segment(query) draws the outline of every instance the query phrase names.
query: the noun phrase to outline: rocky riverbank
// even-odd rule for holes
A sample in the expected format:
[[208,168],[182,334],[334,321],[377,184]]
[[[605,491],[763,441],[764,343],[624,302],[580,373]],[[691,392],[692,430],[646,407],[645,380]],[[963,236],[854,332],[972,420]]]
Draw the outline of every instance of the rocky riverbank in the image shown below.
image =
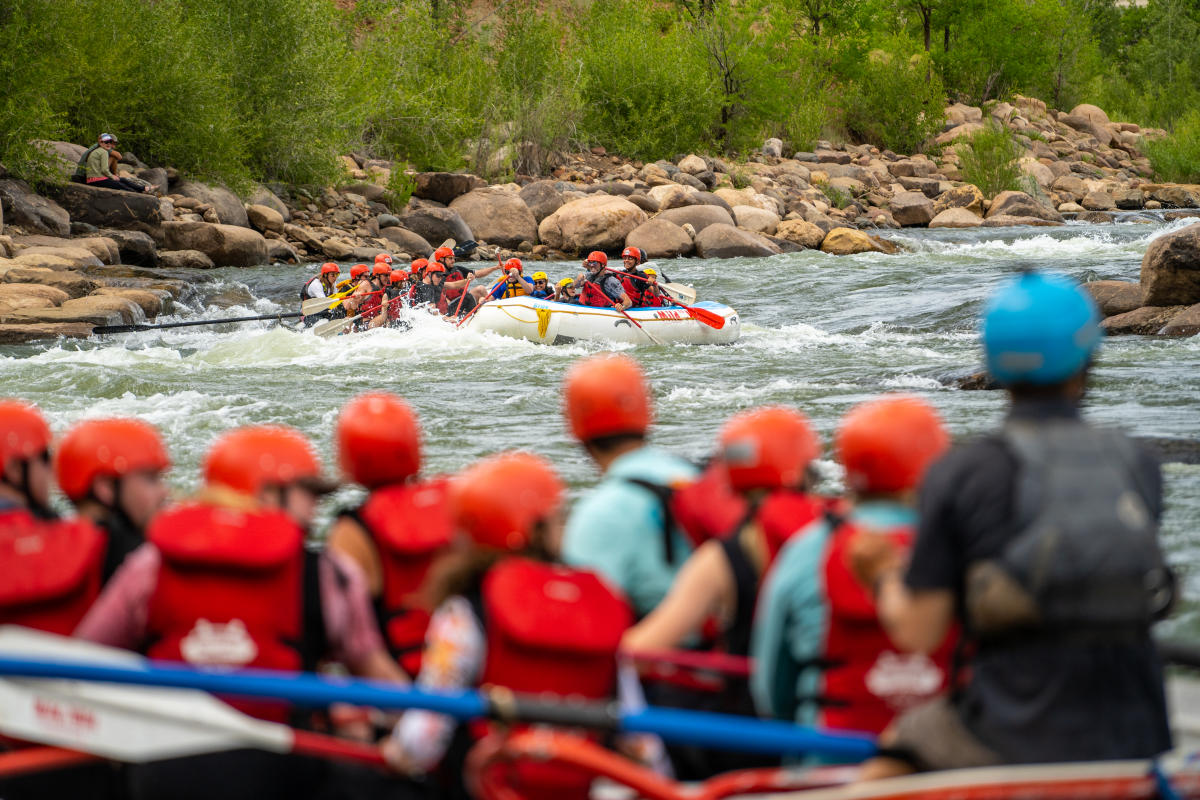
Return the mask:
[[[443,239],[481,242],[476,259],[512,252],[526,259],[570,259],[593,249],[617,252],[627,245],[642,247],[652,258],[765,256],[806,249],[842,254],[897,251],[885,232],[895,228],[1060,225],[1072,217],[1102,223],[1117,209],[1200,207],[1200,186],[1157,184],[1139,142],[1162,133],[1111,121],[1101,109],[1083,104],[1068,112],[1049,110],[1040,100],[1020,97],[986,109],[957,105],[945,109],[945,129],[925,154],[906,156],[869,146],[820,143],[813,152],[793,152],[773,138],[742,164],[690,153],[674,162],[641,163],[610,155],[600,149],[564,157],[551,178],[491,185],[470,173],[418,173],[411,176],[412,198],[396,212],[384,203],[393,163],[346,155],[346,182],[317,192],[299,187],[258,186],[245,201],[226,189],[192,181],[167,168],[151,168],[126,152],[121,171],[154,185],[156,195],[140,195],[68,183],[33,188],[0,169],[0,343],[54,336],[87,336],[93,325],[129,323],[152,317],[188,288],[173,270],[310,261],[370,262],[380,250],[402,257],[424,257]],[[959,147],[989,119],[1008,128],[1023,149],[1018,164],[1029,180],[1030,192],[1004,191],[992,197],[962,179]],[[1136,298],[1126,285],[1096,288],[1102,306],[1130,319],[1105,322],[1111,332],[1195,332],[1193,324],[1174,325],[1174,313],[1198,312],[1190,290],[1152,288]],[[48,142],[66,177],[84,149],[76,144]]]

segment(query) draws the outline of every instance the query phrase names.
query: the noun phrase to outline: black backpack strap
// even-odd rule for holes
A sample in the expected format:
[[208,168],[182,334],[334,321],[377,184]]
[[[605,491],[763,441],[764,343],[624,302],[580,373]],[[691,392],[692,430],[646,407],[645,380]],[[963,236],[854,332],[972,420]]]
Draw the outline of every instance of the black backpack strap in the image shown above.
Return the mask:
[[[320,564],[324,556],[319,552],[305,550],[303,557],[302,595],[301,600],[301,635],[298,648],[301,657],[302,669],[306,672],[314,672],[321,658],[330,650],[324,615],[320,583]],[[329,560],[329,565],[333,568],[336,582],[343,590],[349,583],[349,579],[333,560]]]
[[662,508],[663,515],[662,532],[661,530],[664,558],[667,564],[673,565],[675,561],[675,549],[672,533],[675,527],[674,515],[671,509],[671,500],[674,494],[674,489],[654,482],[638,478],[627,477],[623,479],[628,483],[646,489],[658,500]]

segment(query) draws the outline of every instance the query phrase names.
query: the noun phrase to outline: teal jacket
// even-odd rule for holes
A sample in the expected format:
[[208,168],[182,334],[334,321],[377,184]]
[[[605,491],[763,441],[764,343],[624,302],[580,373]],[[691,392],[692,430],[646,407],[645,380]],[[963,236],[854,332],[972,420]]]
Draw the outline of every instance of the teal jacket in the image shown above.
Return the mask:
[[693,481],[699,472],[690,462],[657,448],[647,446],[623,455],[614,461],[601,482],[575,506],[567,522],[563,546],[563,560],[570,565],[596,570],[624,591],[639,618],[649,613],[665,596],[679,568],[691,552],[691,545],[681,531],[672,529],[673,563],[666,562],[663,530],[665,510],[660,499],[652,491],[629,481],[639,479],[665,486]]

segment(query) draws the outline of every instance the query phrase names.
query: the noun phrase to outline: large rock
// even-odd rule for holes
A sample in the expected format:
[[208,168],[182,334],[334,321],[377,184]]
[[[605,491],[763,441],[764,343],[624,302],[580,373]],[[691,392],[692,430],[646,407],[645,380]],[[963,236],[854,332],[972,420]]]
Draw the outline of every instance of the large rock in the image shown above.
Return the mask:
[[253,228],[261,232],[273,231],[281,234],[284,229],[285,219],[279,212],[265,205],[253,204],[248,204],[245,208],[248,219]]
[[131,302],[140,308],[144,318],[152,318],[163,312],[164,302],[168,302],[171,296],[169,292],[136,288],[120,287],[101,287],[89,297],[98,297],[109,296],[119,298]]
[[1067,194],[1076,200],[1080,200],[1088,194],[1088,190],[1087,186],[1082,179],[1073,174],[1069,174],[1056,178],[1051,187],[1055,191],[1061,194]]
[[246,210],[241,200],[234,194],[227,189],[194,181],[185,181],[176,188],[174,193],[192,198],[212,206],[221,224],[249,227],[250,223]]
[[708,166],[704,159],[694,154],[690,154],[679,161],[678,165],[679,169],[685,173],[695,176],[708,171]]
[[58,306],[70,299],[70,295],[61,289],[56,287],[32,283],[0,283],[0,303],[14,303],[23,299],[33,299],[37,301],[38,307],[47,307]]
[[684,207],[697,204],[694,198],[699,192],[694,188],[673,183],[669,183],[650,188],[647,193],[650,198],[657,203],[660,210]]
[[890,209],[893,217],[898,224],[905,227],[926,226],[931,222],[935,215],[933,202],[923,193],[911,191],[897,193],[891,200]]
[[[732,206],[723,199],[715,194],[710,192],[695,192],[691,198],[694,202],[691,205],[708,205],[718,207],[723,209],[732,215]],[[765,207],[765,210],[776,210],[774,205]],[[747,205],[757,205],[753,203],[747,203]],[[756,207],[764,208],[761,204]]]
[[43,253],[53,254],[68,250],[73,251],[62,255],[78,258],[81,250],[105,264],[120,263],[120,253],[116,242],[105,236],[90,236],[71,239],[44,235],[13,236],[12,242],[17,246],[20,254]]
[[1116,209],[1116,205],[1112,197],[1107,191],[1095,190],[1086,194],[1082,200],[1081,205],[1086,209],[1092,211],[1108,211]]
[[1159,237],[1151,242],[1142,260],[1140,279],[1146,306],[1192,305],[1200,301],[1200,222]]
[[1156,186],[1148,192],[1149,198],[1158,201],[1163,207],[1172,208],[1192,208],[1200,205],[1200,195],[1185,186],[1175,185],[1168,185],[1164,186]]
[[1147,306],[1125,313],[1112,316],[1102,320],[1101,326],[1106,333],[1114,335],[1126,334],[1141,335],[1155,335],[1180,312],[1188,307],[1183,305],[1175,306]]
[[415,257],[421,257],[428,258],[432,253],[434,249],[427,240],[415,233],[399,226],[394,226],[380,229],[380,237],[389,241],[396,245],[398,249],[403,251]]
[[778,225],[775,236],[798,245],[806,249],[819,249],[825,236],[826,232],[816,225],[805,220],[800,219],[784,220]]
[[1090,104],[1078,104],[1069,113],[1072,115],[1080,116],[1100,125],[1107,125],[1111,122],[1108,116],[1100,107]]
[[474,234],[456,210],[424,205],[416,207],[411,206],[400,215],[401,225],[417,234],[429,242],[439,244],[447,239],[452,239],[459,243],[474,240]]
[[523,240],[533,244],[538,244],[538,222],[526,204],[518,194],[492,188],[474,190],[455,199],[450,205],[451,209],[457,211],[471,231],[475,238],[491,244],[511,249],[516,248]]
[[70,215],[71,220],[90,224],[100,228],[110,228],[139,230],[154,236],[163,220],[158,197],[148,194],[103,188],[76,183],[67,183],[48,187],[44,190]]
[[752,206],[740,205],[733,208],[734,217],[737,227],[759,234],[775,235],[781,219],[776,213]]
[[1113,136],[1111,132],[1104,124],[1100,124],[1081,114],[1069,114],[1058,117],[1060,122],[1082,133],[1093,136],[1102,145],[1107,146],[1111,144]]
[[137,169],[136,176],[140,179],[150,184],[158,194],[163,195],[169,193],[169,178],[166,168],[156,167],[156,168]]
[[972,228],[979,227],[983,224],[983,220],[973,212],[965,208],[947,208],[940,212],[929,222],[928,227],[932,229],[937,228]]
[[885,249],[878,244],[874,238],[863,232],[852,228],[839,227],[832,230],[825,237],[821,246],[821,251],[835,255],[849,255],[870,252],[885,252]]
[[104,265],[102,261],[89,250],[81,247],[59,247],[31,246],[21,251],[13,260],[14,264],[31,267],[39,267],[55,269],[85,269]]
[[741,230],[733,226],[724,224],[714,224],[705,227],[703,231],[698,232],[695,241],[697,255],[702,258],[760,257],[778,254],[781,250],[770,241],[752,232]]
[[734,225],[734,220],[732,214],[724,209],[717,206],[707,205],[696,205],[672,209],[660,212],[656,218],[666,220],[682,226],[689,223],[698,234],[708,226],[714,224]]
[[22,323],[20,324],[0,324],[0,344],[18,344],[27,342],[61,337],[70,338],[88,338],[92,333],[93,325],[86,323]]
[[107,229],[99,231],[103,236],[110,239],[116,243],[121,263],[148,267],[152,268],[158,266],[158,259],[156,243],[150,235],[140,231],[128,231],[112,229]]
[[[110,313],[118,314],[121,322],[117,324],[131,324],[145,321],[146,315],[141,305],[127,297],[108,294],[94,293],[88,296],[69,300],[64,303],[57,309],[65,314],[79,314],[81,321],[85,321],[83,315]],[[66,319],[60,321],[72,321]]]
[[46,298],[33,295],[15,295],[13,296],[0,296],[0,317],[6,317],[13,314],[35,311],[41,309],[53,308],[56,304]]
[[447,205],[459,196],[488,185],[483,179],[471,174],[438,172],[422,172],[415,176],[416,185],[413,192],[414,197],[431,200]]
[[71,219],[67,211],[56,203],[33,192],[24,181],[3,178],[0,182],[0,207],[5,224],[20,226],[29,232],[54,236],[69,236]]
[[1051,227],[1063,226],[1065,222],[1049,220],[1033,216],[1017,216],[1006,214],[1002,214],[993,217],[989,216],[984,221],[984,227],[1013,227],[1018,226]]
[[940,194],[934,202],[934,212],[935,216],[948,209],[953,208],[965,209],[982,217],[984,198],[982,191],[972,184],[965,184],[950,189]]
[[1102,316],[1107,317],[1130,312],[1144,305],[1142,288],[1140,284],[1126,281],[1110,280],[1100,280],[1086,283],[1082,287],[1090,293]]
[[969,138],[984,127],[981,123],[975,122],[967,122],[956,126],[936,137],[935,142],[940,145],[952,144],[955,140],[962,138]]
[[694,248],[692,238],[678,224],[656,217],[640,225],[629,234],[625,242],[626,246],[638,247],[646,252],[648,258],[656,259],[673,258],[690,255]]
[[524,186],[519,193],[519,197],[526,205],[538,224],[548,216],[558,210],[566,201],[561,191],[553,181],[535,181]]
[[605,195],[593,195],[566,204],[542,221],[537,229],[541,242],[552,248],[568,251],[601,250],[617,250],[622,248],[629,234],[648,219],[646,213],[624,198]]
[[1170,320],[1159,332],[1164,335],[1175,336],[1193,336],[1200,332],[1200,304],[1195,304],[1174,315]]
[[247,227],[203,222],[167,222],[162,224],[167,248],[171,250],[197,250],[205,254],[219,267],[250,267],[268,263],[268,251],[265,239],[257,232]]
[[50,157],[52,168],[62,176],[64,180],[68,179],[74,172],[87,147],[72,142],[41,140],[34,140],[33,144],[38,147]]
[[215,267],[213,260],[206,254],[198,250],[185,249],[181,250],[166,250],[159,252],[159,266],[168,269],[211,269]]
[[1025,192],[1013,191],[1003,191],[994,198],[986,216],[989,219],[999,216],[1030,217],[1061,222],[1063,217],[1054,209],[1043,204]]
[[286,223],[291,221],[291,215],[290,211],[280,198],[269,189],[261,184],[255,184],[255,187],[248,200],[249,203],[265,206],[274,210],[280,214]]
[[86,296],[99,287],[97,282],[75,271],[34,268],[15,266],[3,266],[0,272],[0,281],[7,283],[33,283],[60,289],[72,298]]

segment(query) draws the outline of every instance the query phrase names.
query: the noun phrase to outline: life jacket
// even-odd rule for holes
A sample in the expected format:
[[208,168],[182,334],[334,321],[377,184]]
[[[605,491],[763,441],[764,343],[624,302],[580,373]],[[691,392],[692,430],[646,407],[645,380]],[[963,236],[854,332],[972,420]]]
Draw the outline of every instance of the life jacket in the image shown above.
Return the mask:
[[893,644],[878,619],[874,599],[849,570],[848,546],[856,535],[885,535],[906,552],[915,536],[912,527],[893,528],[883,531],[869,531],[831,514],[829,523],[832,527],[822,564],[823,580],[830,611],[825,643],[819,659],[823,672],[823,689],[819,700],[821,725],[835,729],[882,732],[897,714],[931,699],[947,688],[958,631],[953,631],[932,655],[902,653]]
[[626,271],[618,275],[622,283],[625,292],[632,302],[633,306],[638,306],[643,304],[643,292],[646,286],[648,280],[645,275],[638,270],[632,272]]
[[967,621],[972,634],[982,641],[1017,633],[1046,635],[1057,641],[1073,638],[1129,640],[1146,636],[1152,623],[1166,614],[1174,599],[1174,581],[1157,540],[1157,523],[1151,512],[1152,489],[1141,481],[1136,446],[1120,432],[1095,429],[1078,420],[1008,422],[1002,433],[1003,441],[1017,462],[1013,507],[1019,531],[997,558],[969,564],[965,588]]
[[[443,284],[446,282],[462,280],[466,278],[466,274],[456,266],[452,269],[446,272]],[[465,287],[461,288],[456,288],[452,289],[448,288],[443,289],[443,293],[445,301],[456,301],[463,292]],[[443,314],[448,313],[443,310]]]
[[315,282],[320,282],[321,276],[319,275],[314,276],[304,283],[300,291],[300,298],[301,302],[312,298],[308,294],[309,287]]
[[364,296],[359,306],[358,311],[361,320],[371,320],[382,310],[382,294],[378,293],[374,291]]
[[660,294],[656,294],[646,290],[641,296],[639,305],[642,307],[661,307],[672,304]]
[[85,519],[62,521],[39,520],[24,508],[0,509],[0,623],[20,625],[62,635],[71,635],[98,595],[102,584],[102,570],[107,540],[103,532]]
[[530,294],[530,296],[535,298],[542,299],[547,299],[551,297],[552,292],[547,289],[540,289],[542,290],[534,289]]
[[502,279],[494,285],[489,294],[498,299],[525,296],[529,293],[525,289],[522,281],[515,285],[509,284],[506,279]]
[[376,618],[392,654],[410,676],[415,676],[419,673],[429,613],[418,604],[416,597],[432,564],[450,545],[453,535],[453,525],[447,511],[446,499],[447,481],[442,478],[419,483],[394,485],[375,490],[357,510],[349,513],[369,534],[376,546],[382,569],[382,591],[375,603]]
[[[150,657],[180,661],[205,667],[258,668],[292,671],[315,668],[316,654],[325,649],[312,633],[321,616],[315,554],[306,557],[302,531],[285,514],[275,511],[245,511],[192,502],[160,514],[150,525],[146,537],[162,554],[157,582],[149,603],[144,653]],[[235,706],[255,716],[282,722],[289,717],[287,706],[272,702],[232,701]]]
[[[616,653],[622,635],[632,622],[632,613],[628,603],[592,572],[515,557],[503,560],[489,570],[482,582],[482,606],[487,652],[480,685],[503,687],[518,693],[550,694],[565,698],[600,700],[616,696]],[[587,798],[593,775],[556,764],[517,762],[505,783],[522,788],[523,798]],[[476,737],[487,731],[486,723],[473,727]]]
[[614,306],[615,302],[605,294],[598,284],[589,278],[584,283],[580,292],[580,304],[585,306],[610,308]]

